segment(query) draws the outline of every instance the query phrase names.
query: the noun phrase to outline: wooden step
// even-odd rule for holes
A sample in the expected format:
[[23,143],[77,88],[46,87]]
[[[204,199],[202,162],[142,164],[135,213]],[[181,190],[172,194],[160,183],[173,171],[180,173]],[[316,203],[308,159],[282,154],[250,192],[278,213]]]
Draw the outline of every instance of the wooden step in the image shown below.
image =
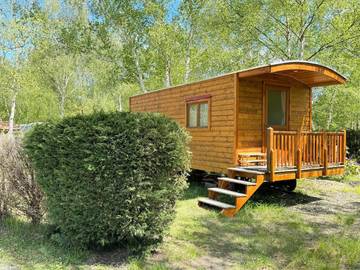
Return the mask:
[[246,197],[246,194],[240,193],[233,191],[225,189],[219,188],[208,188],[208,190],[214,192],[223,194],[228,195],[234,197]]
[[264,175],[265,173],[265,172],[253,170],[241,168],[242,167],[231,167],[233,168],[228,168],[228,170],[236,171],[237,172],[241,172],[257,175]]
[[208,198],[202,197],[204,198],[199,198],[198,201],[200,203],[202,203],[216,207],[224,209],[234,209],[235,207],[236,206],[232,205],[218,201]]
[[238,153],[238,156],[247,157],[261,156],[262,157],[266,156],[266,153],[263,153],[259,152],[257,153]]
[[241,180],[240,180],[232,178],[225,177],[221,177],[217,179],[219,180],[233,183],[240,184],[250,186],[250,185],[252,186],[257,184],[252,182]]
[[258,159],[260,160],[239,160],[240,162],[245,163],[256,163],[261,162],[265,162],[268,160],[261,159],[263,160]]

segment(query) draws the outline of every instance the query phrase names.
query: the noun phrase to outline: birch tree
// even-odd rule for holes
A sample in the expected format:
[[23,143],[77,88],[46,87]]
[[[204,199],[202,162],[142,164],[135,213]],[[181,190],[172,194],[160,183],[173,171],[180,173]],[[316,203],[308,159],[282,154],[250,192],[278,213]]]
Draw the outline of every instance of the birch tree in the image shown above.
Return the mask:
[[30,17],[32,15],[34,6],[30,4],[24,6],[17,3],[17,1],[9,1],[4,4],[8,6],[7,10],[0,10],[0,50],[2,53],[1,63],[7,67],[5,74],[8,76],[7,82],[5,85],[9,93],[8,107],[9,107],[8,123],[9,127],[8,133],[13,134],[17,101],[18,94],[22,89],[21,82],[22,78],[22,68],[30,51],[32,48],[31,39],[31,35],[35,29],[32,28]]

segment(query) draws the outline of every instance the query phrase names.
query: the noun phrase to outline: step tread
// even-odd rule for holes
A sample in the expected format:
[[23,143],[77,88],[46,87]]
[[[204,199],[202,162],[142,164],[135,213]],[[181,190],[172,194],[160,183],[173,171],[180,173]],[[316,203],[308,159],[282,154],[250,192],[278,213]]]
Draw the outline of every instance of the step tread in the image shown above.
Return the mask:
[[225,189],[219,188],[208,188],[209,191],[213,191],[214,192],[223,194],[228,195],[234,197],[246,197],[246,194],[241,193]]
[[238,160],[241,162],[254,163],[261,162],[265,162],[268,160],[264,159],[260,159],[262,160],[259,159],[257,160]]
[[237,179],[225,177],[219,177],[218,179],[223,181],[239,184],[245,185],[249,185],[253,186],[257,184],[252,182],[251,182]]
[[238,156],[245,156],[249,157],[258,156],[266,156],[266,153],[260,153],[262,152],[257,153],[253,152],[255,153],[238,153]]
[[201,197],[203,198],[199,198],[198,201],[205,204],[213,206],[224,209],[234,209],[235,207],[236,206],[232,205],[218,201],[209,198]]
[[236,171],[238,172],[242,172],[251,173],[255,175],[264,175],[265,173],[266,172],[252,170],[248,169],[241,168],[237,167],[231,167],[233,168],[228,168],[228,170]]

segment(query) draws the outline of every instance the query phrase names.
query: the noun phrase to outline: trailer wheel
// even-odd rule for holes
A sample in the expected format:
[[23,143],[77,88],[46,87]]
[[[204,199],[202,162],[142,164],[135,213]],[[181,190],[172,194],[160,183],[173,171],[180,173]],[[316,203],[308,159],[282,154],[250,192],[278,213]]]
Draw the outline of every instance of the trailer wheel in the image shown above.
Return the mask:
[[291,180],[281,181],[282,187],[285,191],[290,192],[294,191],[296,187],[297,183],[297,180],[295,179],[293,180]]

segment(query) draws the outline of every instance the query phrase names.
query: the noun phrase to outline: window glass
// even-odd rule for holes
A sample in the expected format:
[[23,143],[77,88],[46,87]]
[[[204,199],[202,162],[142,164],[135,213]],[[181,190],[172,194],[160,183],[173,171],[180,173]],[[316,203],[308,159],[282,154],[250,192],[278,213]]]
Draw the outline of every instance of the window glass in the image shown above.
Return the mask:
[[272,90],[270,89],[268,92],[268,125],[271,126],[285,126],[286,124],[286,91]]
[[201,103],[200,106],[200,127],[208,127],[208,103]]
[[196,127],[197,125],[197,112],[198,104],[189,104],[188,119],[188,127]]

